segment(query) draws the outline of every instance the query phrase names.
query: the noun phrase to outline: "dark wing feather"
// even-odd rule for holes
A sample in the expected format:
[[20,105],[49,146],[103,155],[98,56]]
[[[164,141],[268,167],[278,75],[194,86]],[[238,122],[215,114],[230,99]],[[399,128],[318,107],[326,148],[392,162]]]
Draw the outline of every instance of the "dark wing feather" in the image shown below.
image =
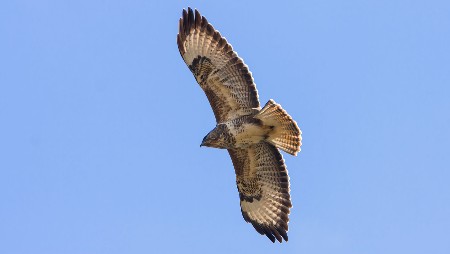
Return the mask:
[[261,142],[252,146],[247,149],[230,149],[228,150],[235,169],[237,186],[239,193],[241,210],[245,220],[253,225],[257,232],[266,236],[273,242],[277,240],[281,243],[283,239],[288,242],[287,234],[290,209],[292,206],[290,198],[289,176],[281,154],[275,146],[265,142]]
[[251,73],[240,57],[234,52],[232,47],[208,21],[196,10],[188,9],[188,11],[183,10],[183,15],[179,22],[179,32],[177,38],[178,47],[181,55],[196,79],[207,96],[213,110],[217,123],[224,122],[239,116],[252,114],[256,112],[254,108],[260,109],[257,91]]

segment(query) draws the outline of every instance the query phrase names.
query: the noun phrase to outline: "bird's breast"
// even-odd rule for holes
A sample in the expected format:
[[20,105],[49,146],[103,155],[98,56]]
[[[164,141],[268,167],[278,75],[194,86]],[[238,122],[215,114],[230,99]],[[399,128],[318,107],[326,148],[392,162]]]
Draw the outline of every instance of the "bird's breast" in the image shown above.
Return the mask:
[[267,128],[257,121],[254,120],[250,117],[246,117],[243,119],[237,119],[229,125],[228,126],[230,134],[234,137],[235,143],[236,148],[244,148],[260,142],[266,138],[268,133],[269,129]]

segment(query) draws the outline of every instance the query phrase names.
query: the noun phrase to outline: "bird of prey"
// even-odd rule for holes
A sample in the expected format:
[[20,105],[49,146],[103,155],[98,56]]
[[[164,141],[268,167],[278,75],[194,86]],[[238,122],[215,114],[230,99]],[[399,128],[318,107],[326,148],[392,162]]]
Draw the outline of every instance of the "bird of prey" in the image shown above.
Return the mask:
[[183,9],[182,16],[179,21],[179,31],[177,37],[177,41],[179,52],[198,83],[205,93],[214,113],[217,126],[204,137],[200,146],[227,149],[232,161],[235,170],[237,187],[239,194],[241,211],[245,221],[251,223],[257,232],[268,237],[272,242],[288,240],[287,234],[290,209],[291,208],[289,176],[283,158],[278,149],[282,150],[294,156],[300,151],[301,141],[301,132],[297,124],[283,108],[272,100],[268,101],[263,108],[260,107],[257,90],[251,72],[224,37],[196,10],[189,9]]

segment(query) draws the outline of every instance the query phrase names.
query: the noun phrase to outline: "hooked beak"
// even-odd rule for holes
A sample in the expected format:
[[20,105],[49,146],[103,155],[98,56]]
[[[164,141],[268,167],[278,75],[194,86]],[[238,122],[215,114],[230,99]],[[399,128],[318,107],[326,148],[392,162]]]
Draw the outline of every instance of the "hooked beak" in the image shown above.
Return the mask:
[[207,137],[203,138],[202,143],[201,142],[200,147],[205,146],[206,146],[206,138]]

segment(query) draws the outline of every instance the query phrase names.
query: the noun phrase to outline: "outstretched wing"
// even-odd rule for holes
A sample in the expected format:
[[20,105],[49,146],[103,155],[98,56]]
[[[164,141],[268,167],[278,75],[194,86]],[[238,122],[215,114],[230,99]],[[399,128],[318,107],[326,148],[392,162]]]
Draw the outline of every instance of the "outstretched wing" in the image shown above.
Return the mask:
[[251,73],[240,57],[233,51],[232,47],[208,21],[196,9],[194,13],[190,7],[188,11],[184,10],[179,22],[179,32],[177,36],[177,43],[181,55],[208,98],[214,113],[217,123],[223,122],[239,116],[251,114],[255,112],[254,108],[260,107],[256,88]]
[[273,242],[277,239],[280,242],[289,240],[287,234],[290,209],[292,206],[290,198],[289,176],[281,154],[275,146],[265,142],[261,142],[246,149],[230,149],[228,150],[235,169],[237,186],[239,193],[241,210],[245,221],[250,222],[259,233],[265,235]]

